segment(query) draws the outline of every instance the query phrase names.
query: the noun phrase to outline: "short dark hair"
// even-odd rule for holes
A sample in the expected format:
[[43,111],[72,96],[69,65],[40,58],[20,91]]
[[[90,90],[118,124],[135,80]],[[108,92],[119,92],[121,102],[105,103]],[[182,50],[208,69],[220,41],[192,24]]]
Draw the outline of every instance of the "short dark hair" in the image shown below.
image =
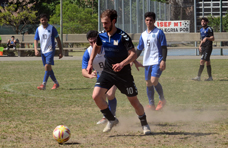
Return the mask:
[[88,32],[86,36],[88,41],[89,38],[93,38],[98,36],[98,31],[94,30],[92,30]]
[[145,20],[147,17],[152,17],[155,21],[156,19],[156,14],[153,12],[146,12],[144,16]]
[[48,20],[48,15],[44,13],[43,13],[41,14],[40,15],[40,19],[46,17]]
[[201,22],[203,19],[205,22],[209,22],[207,18],[205,17],[201,18]]
[[15,38],[15,36],[11,36],[11,38]]
[[117,11],[113,9],[108,9],[104,10],[101,14],[101,18],[108,16],[106,17],[110,18],[111,22],[113,19],[116,19],[116,23],[117,21]]

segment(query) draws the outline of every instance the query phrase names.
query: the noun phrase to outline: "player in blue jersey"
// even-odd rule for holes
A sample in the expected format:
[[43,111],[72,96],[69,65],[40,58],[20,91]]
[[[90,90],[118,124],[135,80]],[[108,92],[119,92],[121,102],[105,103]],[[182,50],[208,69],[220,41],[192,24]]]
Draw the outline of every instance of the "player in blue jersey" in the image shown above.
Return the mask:
[[[145,23],[147,27],[147,30],[142,33],[139,40],[139,44],[138,44],[136,53],[139,57],[141,53],[144,48],[143,65],[145,68],[145,77],[147,89],[147,94],[149,102],[149,105],[146,107],[155,110],[159,110],[163,108],[166,103],[166,101],[164,97],[163,90],[161,85],[159,82],[159,78],[166,67],[167,47],[166,39],[165,35],[162,30],[158,29],[154,24],[156,19],[156,16],[154,12],[148,12],[144,14],[145,19]],[[159,96],[159,102],[156,108],[155,109],[154,94],[154,87],[157,92]],[[137,63],[135,63],[136,65],[137,67]]]
[[[90,74],[88,73],[86,69],[88,65],[88,62],[90,58],[91,52],[92,54],[92,49],[97,40],[98,32],[96,31],[89,31],[87,34],[87,40],[89,41],[90,45],[84,53],[82,61],[82,74],[84,77],[92,79],[93,78],[99,78],[103,70],[104,65],[105,61],[104,52],[102,49],[101,52],[96,55],[94,59],[93,64],[94,71]],[[117,86],[113,86],[107,91],[105,99],[107,96],[108,100],[108,104],[109,108],[114,116],[115,116],[116,111],[116,107],[117,101],[115,97],[115,93],[117,88],[115,87]],[[107,120],[103,115],[103,117],[99,122],[98,120],[97,124],[102,124],[107,122]]]
[[91,74],[93,67],[93,62],[96,54],[101,52],[101,49],[104,49],[105,53],[105,65],[101,75],[97,81],[95,85],[92,97],[99,108],[108,121],[106,126],[102,132],[109,132],[114,126],[118,124],[118,119],[114,117],[114,116],[108,107],[107,103],[104,97],[106,92],[114,85],[121,91],[121,93],[125,94],[133,107],[134,107],[142,126],[144,134],[150,134],[151,132],[150,128],[147,122],[146,117],[143,106],[142,106],[137,97],[138,92],[134,82],[133,76],[131,75],[131,71],[130,62],[134,61],[137,56],[135,52],[134,46],[132,42],[130,37],[125,32],[118,28],[116,28],[115,24],[117,20],[117,14],[116,10],[106,9],[108,10],[103,11],[101,15],[101,21],[105,30],[100,33],[97,38],[97,41],[93,48],[88,64],[87,71]]
[[204,80],[206,81],[213,81],[213,80],[211,72],[211,66],[210,59],[211,53],[213,48],[212,43],[214,40],[213,30],[210,26],[206,25],[208,24],[208,19],[206,18],[202,18],[201,20],[201,24],[202,28],[200,30],[200,36],[201,42],[199,46],[199,51],[202,56],[200,62],[200,66],[198,72],[198,76],[192,79],[192,80],[199,81],[201,80],[201,75],[203,71],[204,67],[205,62],[207,67],[207,71],[209,78],[207,79]]
[[34,36],[35,55],[37,56],[39,55],[39,51],[37,50],[38,40],[40,41],[41,55],[43,63],[43,64],[45,67],[45,72],[43,80],[43,83],[39,86],[36,88],[40,90],[45,90],[46,88],[46,84],[49,76],[50,76],[54,83],[52,89],[57,89],[59,86],[59,84],[55,76],[51,65],[54,65],[55,46],[55,37],[57,41],[59,49],[59,59],[61,59],[63,55],[62,54],[62,47],[60,39],[57,31],[55,27],[49,24],[48,23],[48,18],[46,14],[41,14],[40,17],[40,21],[41,25],[36,29],[35,38]]

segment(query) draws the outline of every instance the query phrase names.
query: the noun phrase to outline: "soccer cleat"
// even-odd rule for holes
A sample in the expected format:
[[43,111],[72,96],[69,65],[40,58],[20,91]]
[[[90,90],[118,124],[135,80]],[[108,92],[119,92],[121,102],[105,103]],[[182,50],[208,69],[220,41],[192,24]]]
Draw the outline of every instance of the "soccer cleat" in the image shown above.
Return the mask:
[[116,117],[114,121],[108,121],[108,122],[106,126],[103,130],[103,132],[107,132],[111,131],[111,129],[119,123],[118,119]]
[[210,78],[203,80],[206,81],[213,81],[213,78],[212,77],[208,77]]
[[144,125],[143,127],[142,125],[143,133],[144,135],[148,135],[152,133],[151,132],[149,125]]
[[153,110],[154,111],[156,107],[154,106],[156,105],[147,105],[145,108],[145,110]]
[[55,83],[51,89],[57,89],[59,86],[60,85]]
[[197,81],[201,81],[199,76],[198,76],[194,78],[192,78],[192,80]]
[[46,88],[46,86],[42,84],[36,88],[40,90],[45,90]]
[[157,111],[162,109],[165,105],[166,104],[166,100],[164,99],[165,100],[160,100],[156,108]]
[[107,119],[103,117],[100,121],[97,122],[97,124],[103,124],[107,122],[108,120]]

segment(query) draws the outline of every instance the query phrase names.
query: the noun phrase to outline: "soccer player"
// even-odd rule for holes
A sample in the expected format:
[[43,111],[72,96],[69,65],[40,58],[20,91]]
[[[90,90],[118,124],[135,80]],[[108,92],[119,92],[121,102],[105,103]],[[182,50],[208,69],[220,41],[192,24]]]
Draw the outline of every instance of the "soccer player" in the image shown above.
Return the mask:
[[213,81],[212,75],[211,72],[211,67],[210,58],[213,47],[212,49],[212,43],[214,40],[213,30],[210,26],[206,25],[208,24],[208,19],[204,17],[202,18],[201,19],[201,24],[202,28],[200,30],[200,36],[201,42],[199,46],[199,51],[202,56],[201,55],[200,66],[198,72],[198,76],[192,79],[192,80],[199,81],[201,80],[201,75],[203,71],[205,62],[206,62],[207,70],[207,71],[209,78],[204,80],[207,81]]
[[102,73],[95,85],[92,97],[99,108],[108,121],[106,126],[102,132],[109,132],[114,126],[118,124],[118,119],[114,117],[114,116],[109,109],[107,103],[104,98],[104,94],[114,85],[124,94],[126,95],[131,104],[135,109],[136,113],[138,116],[142,126],[144,134],[150,134],[151,132],[150,128],[147,122],[146,117],[143,106],[142,106],[137,97],[138,92],[134,82],[133,76],[131,74],[130,62],[134,61],[137,57],[133,44],[130,37],[125,32],[118,28],[116,28],[115,24],[117,21],[117,14],[116,10],[106,9],[108,10],[103,11],[101,15],[101,21],[103,25],[104,30],[98,35],[96,43],[93,48],[92,53],[89,60],[87,69],[88,73],[91,73],[93,68],[93,62],[96,54],[101,52],[101,49],[104,49],[105,53],[105,65]]
[[[163,108],[166,103],[166,101],[164,97],[162,85],[159,82],[159,78],[166,67],[167,47],[166,39],[165,35],[162,30],[158,29],[154,24],[156,20],[156,14],[153,12],[146,12],[144,16],[145,18],[145,23],[147,27],[147,30],[142,33],[139,40],[139,44],[138,44],[136,53],[139,57],[143,49],[145,50],[144,52],[143,61],[143,65],[145,68],[145,77],[147,89],[147,94],[149,102],[149,105],[146,107],[153,110],[159,110]],[[155,109],[154,94],[154,87],[157,92],[159,96],[159,102],[156,108]],[[137,66],[137,62],[134,62],[136,66]]]
[[54,65],[55,46],[55,40],[54,42],[55,37],[57,41],[58,42],[59,52],[59,59],[61,59],[63,55],[62,54],[62,47],[60,39],[57,31],[55,27],[49,24],[48,23],[48,18],[46,14],[41,14],[40,17],[40,21],[41,25],[36,29],[35,38],[34,36],[35,55],[37,56],[39,55],[39,51],[37,50],[38,40],[40,40],[41,54],[42,60],[45,67],[45,72],[43,80],[43,83],[39,86],[36,88],[40,90],[45,90],[46,88],[46,84],[49,76],[50,76],[54,83],[52,89],[57,89],[59,86],[59,84],[55,76],[51,65]]
[[[89,41],[90,45],[84,53],[82,61],[82,74],[84,77],[92,79],[93,78],[99,78],[103,70],[105,59],[104,55],[104,51],[103,50],[95,56],[93,64],[93,68],[96,70],[91,73],[91,74],[88,73],[86,69],[88,65],[88,62],[90,58],[90,56],[92,52],[93,47],[97,40],[98,32],[93,30],[87,33],[87,40]],[[106,97],[103,98],[108,98],[108,104],[109,108],[114,116],[115,116],[116,111],[116,107],[117,101],[115,97],[115,93],[117,88],[115,87],[117,86],[112,86],[111,89],[110,88],[106,94]],[[98,120],[97,124],[102,124],[107,122],[107,120],[103,115],[103,117],[99,122]]]

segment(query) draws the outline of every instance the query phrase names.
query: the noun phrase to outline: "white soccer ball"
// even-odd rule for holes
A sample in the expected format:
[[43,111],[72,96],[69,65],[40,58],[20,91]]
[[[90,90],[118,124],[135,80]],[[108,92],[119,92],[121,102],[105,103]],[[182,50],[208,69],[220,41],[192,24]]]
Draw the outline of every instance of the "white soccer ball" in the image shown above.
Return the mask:
[[56,127],[53,132],[53,136],[56,141],[60,144],[62,144],[68,141],[69,140],[71,135],[70,130],[67,126],[63,125],[60,125]]

